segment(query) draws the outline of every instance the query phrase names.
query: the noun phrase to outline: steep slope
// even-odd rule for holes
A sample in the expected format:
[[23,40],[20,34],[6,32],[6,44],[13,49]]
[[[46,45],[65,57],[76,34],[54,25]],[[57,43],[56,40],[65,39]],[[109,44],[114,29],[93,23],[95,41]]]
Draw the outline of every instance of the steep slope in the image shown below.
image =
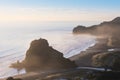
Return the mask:
[[101,54],[106,52],[110,52],[111,48],[114,51],[120,51],[120,36],[119,38],[120,32],[120,17],[118,17],[116,18],[111,21],[107,21],[100,24],[87,27],[83,26],[78,26],[73,29],[73,34],[78,34],[76,35],[85,34],[89,34],[95,36],[96,36],[97,40],[96,38],[97,42],[96,45],[95,45],[91,47],[85,51],[82,52],[78,55],[76,55],[70,58],[70,59],[75,61],[79,66],[93,66],[92,63],[92,59],[94,55]]
[[27,71],[34,70],[32,71],[37,70],[52,70],[61,69],[72,68],[76,67],[76,64],[68,59],[64,58],[62,53],[54,49],[50,46],[49,45],[48,41],[44,39],[38,39],[40,40],[35,40],[31,42],[30,48],[27,50],[25,59],[22,61],[22,63],[17,64],[20,66],[16,66],[15,64],[11,66],[16,67],[22,67],[26,69]]

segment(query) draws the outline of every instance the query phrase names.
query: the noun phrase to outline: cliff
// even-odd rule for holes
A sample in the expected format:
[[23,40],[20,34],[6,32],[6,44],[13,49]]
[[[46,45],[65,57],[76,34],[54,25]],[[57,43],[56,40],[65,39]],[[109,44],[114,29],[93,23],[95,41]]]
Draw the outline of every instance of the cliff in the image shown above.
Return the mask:
[[111,21],[106,21],[101,23],[97,25],[89,26],[83,26],[79,25],[73,29],[73,33],[76,34],[86,34],[99,35],[108,35],[106,36],[111,35],[117,33],[119,33],[120,25],[120,17],[118,17],[116,18]]
[[99,37],[97,36],[101,36],[107,39],[108,39],[108,45],[112,48],[120,47],[120,41],[119,43],[120,39],[120,36],[119,38],[120,32],[119,33],[120,27],[120,17],[118,17],[116,18],[111,21],[106,21],[100,24],[92,26],[87,27],[85,26],[78,26],[73,29],[73,34],[88,34],[93,35]]
[[73,29],[73,34],[89,34],[95,36],[96,36],[97,43],[96,44],[85,51],[81,52],[81,53],[70,58],[70,59],[75,61],[79,66],[93,66],[92,63],[92,59],[94,55],[101,54],[105,52],[110,52],[109,49],[113,49],[115,51],[120,51],[119,48],[120,50],[120,36],[119,38],[120,32],[119,33],[120,27],[120,17],[118,17],[116,18],[111,21],[106,21],[100,24],[87,27],[85,26],[78,26]]
[[31,47],[27,50],[25,59],[19,64],[17,64],[17,66],[14,64],[13,63],[12,67],[22,67],[26,69],[27,71],[36,70],[50,70],[65,69],[72,68],[76,67],[76,64],[68,59],[67,59],[63,57],[63,53],[60,52],[54,49],[50,46],[49,45],[48,41],[44,39],[38,39],[40,40],[35,40],[31,42],[30,46]]

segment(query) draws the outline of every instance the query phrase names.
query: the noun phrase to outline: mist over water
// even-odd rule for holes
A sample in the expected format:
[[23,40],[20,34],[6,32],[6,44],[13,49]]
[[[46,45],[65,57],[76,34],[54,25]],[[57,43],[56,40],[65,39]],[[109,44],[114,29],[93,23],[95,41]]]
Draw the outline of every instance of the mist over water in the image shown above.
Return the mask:
[[57,50],[63,53],[64,53],[64,57],[68,58],[77,54],[91,46],[95,44],[96,43],[95,38],[95,37],[88,35],[73,35],[72,32],[72,28],[77,25],[70,23],[71,24],[67,23],[46,23],[41,24],[30,24],[28,25],[24,24],[6,25],[1,25],[0,34],[0,69],[0,78],[6,77],[19,74],[25,73],[24,69],[18,72],[16,69],[9,68],[10,64],[16,62],[18,60],[22,61],[25,57],[25,54],[28,48],[31,41],[36,39],[43,38],[48,40],[50,46],[51,46]]

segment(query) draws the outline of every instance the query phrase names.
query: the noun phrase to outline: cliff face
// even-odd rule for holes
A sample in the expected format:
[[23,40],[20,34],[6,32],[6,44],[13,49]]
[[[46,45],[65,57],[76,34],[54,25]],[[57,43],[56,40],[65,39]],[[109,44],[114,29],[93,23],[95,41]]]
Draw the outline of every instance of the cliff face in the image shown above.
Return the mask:
[[119,33],[120,35],[119,31],[120,27],[120,17],[118,17],[112,20],[113,21],[104,22],[100,24],[86,27],[87,26],[78,26],[73,29],[73,33],[76,34],[86,34],[99,35],[108,35],[106,36],[110,35],[114,35],[115,33]]
[[[120,32],[120,17],[115,18],[114,20],[106,22],[101,23],[101,24],[88,27],[82,26],[78,26],[73,29],[73,34],[88,34],[96,36],[97,43],[96,44],[85,51],[82,52],[78,55],[76,55],[70,58],[70,59],[75,61],[79,66],[95,66],[91,64],[93,63],[92,62],[93,56],[98,54],[101,55],[106,52],[110,52],[109,49],[114,49],[114,51],[120,51],[120,36],[119,38]],[[110,55],[111,57],[113,56],[111,55]],[[105,58],[104,61],[106,61]],[[96,63],[98,62],[97,60]],[[101,63],[103,63],[102,61]],[[114,52],[113,53],[114,55]]]
[[120,39],[120,36],[119,38],[120,32],[119,33],[120,27],[120,17],[118,17],[116,18],[111,21],[101,23],[101,24],[88,27],[85,27],[85,25],[83,29],[83,26],[78,26],[73,29],[73,33],[76,34],[90,34],[96,36],[101,36],[106,38],[107,40],[108,38],[109,44],[108,42],[109,46],[110,46],[114,48],[115,47],[120,47],[120,41],[119,43]]
[[38,39],[40,40],[35,40],[31,42],[30,48],[27,50],[25,59],[23,60],[20,66],[24,67],[27,71],[38,69],[39,70],[50,70],[54,69],[53,70],[57,69],[61,69],[72,68],[76,67],[75,63],[71,61],[68,59],[64,58],[62,53],[56,50],[49,46],[49,44],[47,40],[43,39]]
[[80,25],[79,25],[73,29],[73,33],[76,34],[93,34],[93,30],[94,31],[98,30],[96,29],[97,27],[97,25],[96,25],[89,27],[84,26]]

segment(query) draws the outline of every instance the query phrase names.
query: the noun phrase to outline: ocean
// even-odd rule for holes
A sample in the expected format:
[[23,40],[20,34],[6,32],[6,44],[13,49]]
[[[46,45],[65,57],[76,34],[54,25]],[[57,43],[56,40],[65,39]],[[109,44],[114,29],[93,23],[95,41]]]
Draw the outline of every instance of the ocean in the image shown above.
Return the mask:
[[94,36],[86,35],[73,35],[72,33],[72,29],[77,25],[76,23],[60,22],[42,22],[40,23],[26,23],[4,24],[0,24],[0,78],[8,77],[11,76],[25,73],[25,71],[24,69],[19,71],[15,69],[9,67],[10,65],[18,60],[22,61],[25,57],[26,52],[30,45],[30,43],[31,41],[36,39],[43,38],[48,40],[50,46],[51,46],[57,50],[63,53],[64,55],[64,57],[68,58],[73,56],[79,54],[80,52],[85,50],[91,46],[92,46],[96,43],[95,38]]

